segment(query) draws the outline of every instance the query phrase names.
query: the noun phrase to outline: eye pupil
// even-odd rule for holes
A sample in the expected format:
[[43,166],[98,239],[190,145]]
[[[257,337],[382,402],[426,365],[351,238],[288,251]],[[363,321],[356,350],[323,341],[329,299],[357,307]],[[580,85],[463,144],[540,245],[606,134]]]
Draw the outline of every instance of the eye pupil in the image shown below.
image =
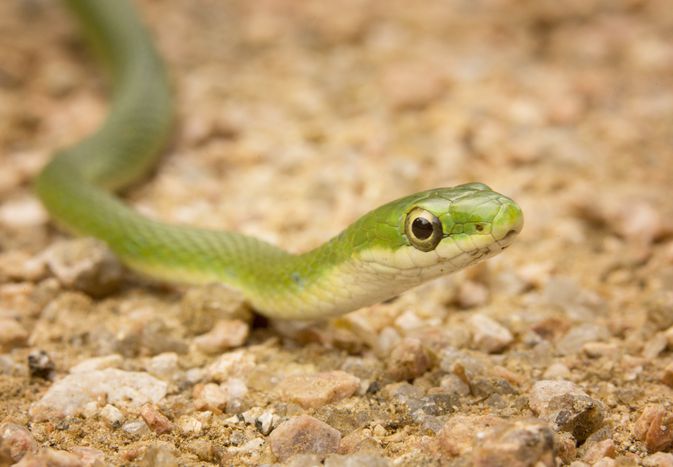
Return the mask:
[[420,240],[424,240],[428,238],[432,235],[433,231],[433,225],[429,220],[422,217],[418,217],[412,221],[412,231],[415,236]]

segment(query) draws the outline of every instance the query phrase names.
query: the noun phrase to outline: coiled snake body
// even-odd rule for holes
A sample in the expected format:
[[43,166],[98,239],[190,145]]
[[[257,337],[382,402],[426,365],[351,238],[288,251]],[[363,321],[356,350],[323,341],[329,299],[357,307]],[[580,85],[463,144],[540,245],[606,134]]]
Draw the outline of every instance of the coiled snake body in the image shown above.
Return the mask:
[[510,244],[523,225],[523,216],[517,204],[482,184],[474,183],[425,191],[388,203],[366,214],[338,235],[314,250],[295,255],[255,238],[232,232],[221,232],[163,223],[144,217],[122,203],[112,192],[138,179],[153,166],[170,132],[173,117],[171,97],[166,73],[147,32],[127,0],[64,0],[80,20],[89,41],[108,66],[113,80],[113,95],[107,119],[96,132],[74,146],[59,152],[38,176],[36,187],[39,196],[53,218],[61,225],[78,234],[92,236],[104,241],[130,268],[160,279],[192,283],[220,282],[239,289],[259,313],[275,319],[316,319],[347,312],[391,297],[409,288],[440,275],[452,272],[497,254]]

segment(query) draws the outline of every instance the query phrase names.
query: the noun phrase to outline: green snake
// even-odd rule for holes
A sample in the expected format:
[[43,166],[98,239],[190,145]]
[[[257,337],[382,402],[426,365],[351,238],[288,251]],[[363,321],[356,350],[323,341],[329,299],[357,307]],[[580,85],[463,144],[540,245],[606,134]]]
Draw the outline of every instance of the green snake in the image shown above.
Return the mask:
[[428,190],[390,202],[367,213],[336,236],[313,250],[300,254],[292,254],[259,239],[233,232],[223,232],[164,223],[143,216],[127,206],[112,193],[134,182],[154,166],[162,148],[171,135],[173,115],[170,87],[166,72],[146,29],[127,0],[64,0],[80,21],[89,42],[107,67],[113,84],[113,94],[107,118],[98,130],[73,146],[59,151],[38,176],[35,186],[39,197],[54,220],[71,232],[100,239],[131,269],[161,280],[197,284],[217,282],[238,289],[258,312],[273,319],[319,319],[344,313],[388,299],[427,280],[461,269],[497,254],[511,243],[523,226],[523,213],[515,202],[480,183]]

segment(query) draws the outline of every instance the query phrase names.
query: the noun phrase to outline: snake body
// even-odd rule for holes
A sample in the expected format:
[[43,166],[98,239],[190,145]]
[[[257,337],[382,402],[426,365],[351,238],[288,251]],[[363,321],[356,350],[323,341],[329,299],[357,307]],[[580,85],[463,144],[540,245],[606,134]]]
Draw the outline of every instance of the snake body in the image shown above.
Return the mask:
[[421,192],[391,202],[369,212],[339,234],[317,248],[302,254],[292,254],[258,239],[233,232],[222,232],[164,223],[145,217],[125,205],[113,193],[141,177],[153,166],[171,131],[173,116],[170,88],[166,72],[147,31],[127,0],[64,0],[79,20],[90,43],[109,69],[113,85],[112,99],[106,120],[98,130],[77,144],[58,152],[37,177],[36,191],[55,222],[75,233],[100,238],[130,268],[163,280],[190,283],[219,282],[240,290],[257,311],[273,319],[318,319],[343,313],[387,299],[432,278],[452,272],[497,254],[510,244],[522,227],[523,215],[517,204],[479,182]]

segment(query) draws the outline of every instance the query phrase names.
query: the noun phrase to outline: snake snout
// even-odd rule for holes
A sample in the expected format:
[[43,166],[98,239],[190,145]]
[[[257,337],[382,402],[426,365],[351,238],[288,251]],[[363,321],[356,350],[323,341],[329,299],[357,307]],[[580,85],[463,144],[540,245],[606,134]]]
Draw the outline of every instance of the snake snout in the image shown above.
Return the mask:
[[522,230],[524,221],[522,210],[518,205],[508,198],[503,198],[501,201],[502,205],[500,210],[493,220],[492,234],[499,245],[503,248],[511,244],[514,239]]

